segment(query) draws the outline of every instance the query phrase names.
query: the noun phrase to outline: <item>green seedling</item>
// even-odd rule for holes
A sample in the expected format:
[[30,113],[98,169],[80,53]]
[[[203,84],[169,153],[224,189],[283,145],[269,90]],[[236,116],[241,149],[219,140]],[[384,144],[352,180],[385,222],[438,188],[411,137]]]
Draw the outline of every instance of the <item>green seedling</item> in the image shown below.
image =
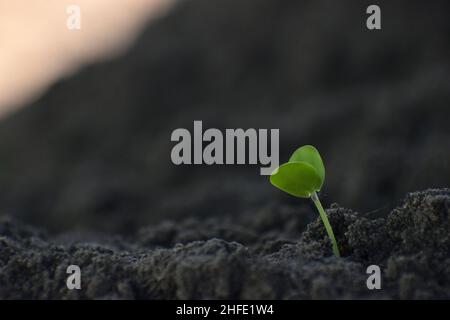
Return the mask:
[[274,186],[287,193],[296,197],[305,198],[311,198],[317,209],[325,227],[327,233],[332,243],[332,248],[335,255],[339,258],[340,254],[334,234],[326,213],[318,197],[317,193],[321,189],[325,179],[325,169],[320,155],[316,148],[310,145],[306,145],[297,149],[291,156],[288,162],[283,164],[272,173],[270,177],[270,181]]

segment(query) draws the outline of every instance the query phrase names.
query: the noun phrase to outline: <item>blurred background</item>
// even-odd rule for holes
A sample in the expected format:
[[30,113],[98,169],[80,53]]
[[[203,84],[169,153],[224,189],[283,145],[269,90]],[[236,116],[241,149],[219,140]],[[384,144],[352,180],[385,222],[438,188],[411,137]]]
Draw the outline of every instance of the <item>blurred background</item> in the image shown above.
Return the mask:
[[[193,216],[210,217],[226,215],[234,218],[277,202],[294,206],[303,201],[284,195],[269,185],[267,177],[259,176],[259,166],[175,166],[170,162],[171,132],[180,127],[192,130],[193,120],[202,120],[205,128],[280,128],[280,162],[286,161],[293,150],[302,144],[313,144],[320,150],[326,165],[327,177],[321,196],[326,205],[335,202],[365,214],[381,215],[397,205],[406,193],[433,187],[448,187],[450,178],[449,120],[450,86],[450,26],[448,1],[377,1],[382,13],[382,30],[369,31],[366,27],[368,1],[188,0],[178,1],[156,0],[102,1],[0,1],[0,212],[57,233],[69,230],[84,230],[129,234],[144,224]],[[82,30],[70,31],[66,28],[67,4],[78,4],[82,11]]]
[[[111,58],[120,54],[130,45],[146,23],[163,13],[171,4],[172,0],[98,0],[94,2],[85,0],[72,1],[60,0],[19,0],[15,1],[7,0],[0,0],[0,116],[25,104],[43,92],[52,83],[62,77],[71,75],[82,65],[96,60]],[[70,15],[66,10],[72,4],[78,5],[82,11],[82,29],[74,31],[67,28],[66,23]]]

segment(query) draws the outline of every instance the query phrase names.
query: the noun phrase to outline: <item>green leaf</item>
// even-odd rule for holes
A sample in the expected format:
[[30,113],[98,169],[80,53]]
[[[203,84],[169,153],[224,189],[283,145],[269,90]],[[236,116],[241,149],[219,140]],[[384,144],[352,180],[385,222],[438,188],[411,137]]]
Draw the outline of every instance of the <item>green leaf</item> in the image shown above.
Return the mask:
[[319,190],[323,181],[314,168],[308,163],[304,161],[298,162],[289,162],[282,165],[271,174],[270,178],[270,182],[276,187],[284,191],[293,196],[306,198],[310,197],[313,192]]
[[320,179],[320,187],[316,190],[320,190],[324,182],[325,178],[325,170],[323,162],[321,157],[317,149],[313,146],[309,145],[305,145],[297,149],[290,157],[289,162],[305,162],[312,166],[315,170]]

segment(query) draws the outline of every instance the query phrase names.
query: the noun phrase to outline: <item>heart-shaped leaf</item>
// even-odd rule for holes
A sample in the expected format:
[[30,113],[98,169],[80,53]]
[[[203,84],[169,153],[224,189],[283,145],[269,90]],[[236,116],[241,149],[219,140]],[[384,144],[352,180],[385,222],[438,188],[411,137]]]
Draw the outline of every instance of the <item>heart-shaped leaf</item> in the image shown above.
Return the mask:
[[328,219],[326,212],[323,208],[317,195],[315,192],[320,190],[324,182],[325,176],[325,169],[319,153],[316,148],[310,145],[306,145],[297,149],[291,156],[288,162],[282,165],[274,171],[270,177],[270,182],[276,187],[289,194],[294,196],[307,198],[311,197],[316,207],[323,222],[328,235],[331,241],[334,254],[338,257],[340,257],[339,249],[331,226]]
[[320,178],[320,185],[317,191],[321,189],[325,179],[325,170],[323,162],[321,157],[317,149],[313,146],[309,145],[305,145],[297,149],[290,157],[289,162],[305,162],[311,165],[315,170],[317,174]]
[[312,193],[320,189],[322,181],[321,178],[313,167],[308,163],[304,161],[298,162],[289,162],[282,165],[271,174],[270,178],[270,182],[278,188],[294,196],[307,198],[311,196]]

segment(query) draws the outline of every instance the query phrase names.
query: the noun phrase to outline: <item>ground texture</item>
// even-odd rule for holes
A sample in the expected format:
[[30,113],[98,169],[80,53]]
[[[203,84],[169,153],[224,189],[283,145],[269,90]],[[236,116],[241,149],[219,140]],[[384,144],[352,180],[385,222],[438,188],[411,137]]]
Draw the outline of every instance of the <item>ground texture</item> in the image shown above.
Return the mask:
[[[141,230],[135,238],[126,240],[118,238],[104,239],[103,243],[53,240],[33,229],[20,226],[11,221],[1,220],[0,228],[0,298],[50,298],[185,299],[226,298],[243,299],[403,298],[450,298],[450,189],[435,190],[407,194],[403,204],[394,210],[385,218],[370,219],[335,204],[328,210],[343,255],[341,259],[332,256],[330,245],[320,219],[313,221],[302,231],[309,208],[267,207],[252,212],[238,220],[202,220],[170,221]],[[377,263],[382,269],[382,290],[369,291],[366,286],[366,267]],[[68,290],[66,286],[66,267],[72,264],[78,264],[82,271],[82,290]]]

